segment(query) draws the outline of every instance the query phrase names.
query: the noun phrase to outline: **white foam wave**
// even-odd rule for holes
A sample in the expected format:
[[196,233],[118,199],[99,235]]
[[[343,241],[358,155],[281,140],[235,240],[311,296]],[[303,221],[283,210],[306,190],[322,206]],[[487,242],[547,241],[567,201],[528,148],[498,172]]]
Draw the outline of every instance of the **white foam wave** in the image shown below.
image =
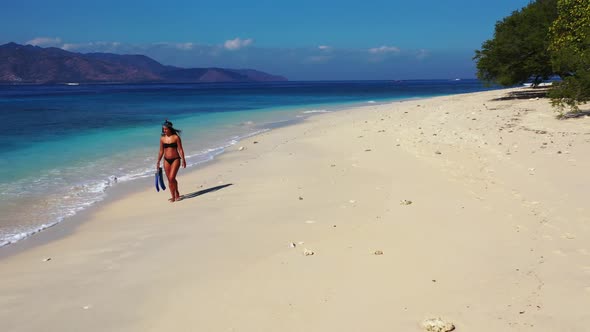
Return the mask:
[[330,113],[332,112],[324,109],[320,109],[318,110],[313,110],[303,111],[302,113],[306,114],[321,113]]
[[2,235],[2,238],[0,238],[0,247],[15,243],[32,235],[55,225],[59,223],[61,220],[50,223],[44,224],[36,228],[29,230],[21,232],[11,233]]

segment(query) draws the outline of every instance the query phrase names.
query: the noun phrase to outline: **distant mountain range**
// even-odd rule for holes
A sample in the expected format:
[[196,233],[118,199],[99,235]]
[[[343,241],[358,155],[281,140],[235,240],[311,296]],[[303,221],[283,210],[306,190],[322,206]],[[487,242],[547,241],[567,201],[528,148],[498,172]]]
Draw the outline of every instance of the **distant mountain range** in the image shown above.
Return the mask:
[[66,51],[59,48],[44,48],[36,46],[9,43],[0,46],[0,83],[25,84],[95,83],[187,83],[210,82],[251,82],[274,81],[287,81],[285,77],[274,75],[251,69],[197,68],[183,68],[163,65],[156,61],[144,55],[123,55],[108,53],[89,53],[85,54]]

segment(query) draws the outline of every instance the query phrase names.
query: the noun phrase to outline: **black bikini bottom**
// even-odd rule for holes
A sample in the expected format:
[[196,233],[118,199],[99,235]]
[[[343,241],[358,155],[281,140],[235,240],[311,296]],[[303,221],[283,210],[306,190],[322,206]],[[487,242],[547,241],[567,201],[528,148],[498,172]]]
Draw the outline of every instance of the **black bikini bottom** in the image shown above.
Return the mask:
[[175,162],[174,161],[178,159],[179,161],[181,158],[182,157],[178,157],[170,159],[164,157],[164,158],[166,161],[167,162],[171,165]]

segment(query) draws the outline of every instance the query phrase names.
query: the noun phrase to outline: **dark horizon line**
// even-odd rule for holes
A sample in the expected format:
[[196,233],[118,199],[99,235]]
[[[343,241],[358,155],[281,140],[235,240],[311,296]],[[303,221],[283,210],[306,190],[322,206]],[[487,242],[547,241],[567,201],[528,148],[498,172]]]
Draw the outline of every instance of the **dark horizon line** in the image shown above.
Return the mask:
[[19,83],[15,82],[9,83],[4,83],[0,82],[0,86],[47,86],[64,85],[69,86],[70,83],[76,83],[75,86],[86,85],[177,85],[200,84],[265,84],[280,83],[284,84],[295,83],[301,83],[312,82],[316,83],[327,82],[333,83],[338,82],[392,82],[425,81],[464,81],[462,80],[478,81],[485,82],[475,78],[417,78],[415,79],[343,79],[332,80],[328,79],[310,80],[298,80],[276,81],[260,81],[238,82],[67,82],[45,83]]

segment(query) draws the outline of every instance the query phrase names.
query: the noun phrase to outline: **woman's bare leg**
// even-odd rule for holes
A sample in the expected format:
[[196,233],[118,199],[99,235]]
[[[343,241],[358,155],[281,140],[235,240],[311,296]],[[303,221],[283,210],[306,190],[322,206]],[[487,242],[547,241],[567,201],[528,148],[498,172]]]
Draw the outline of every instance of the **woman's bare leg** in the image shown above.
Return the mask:
[[180,194],[179,196],[178,183],[176,177],[178,171],[180,167],[180,159],[176,159],[172,164],[173,165],[168,164],[166,169],[166,173],[168,178],[169,185],[172,198],[171,201],[173,202],[179,200]]
[[163,162],[163,163],[166,176],[167,176],[168,182],[168,189],[169,189],[171,194],[171,198],[169,200],[170,202],[174,202],[175,198],[175,192],[172,186],[174,185],[170,179],[170,176],[172,165],[171,165],[166,161]]

